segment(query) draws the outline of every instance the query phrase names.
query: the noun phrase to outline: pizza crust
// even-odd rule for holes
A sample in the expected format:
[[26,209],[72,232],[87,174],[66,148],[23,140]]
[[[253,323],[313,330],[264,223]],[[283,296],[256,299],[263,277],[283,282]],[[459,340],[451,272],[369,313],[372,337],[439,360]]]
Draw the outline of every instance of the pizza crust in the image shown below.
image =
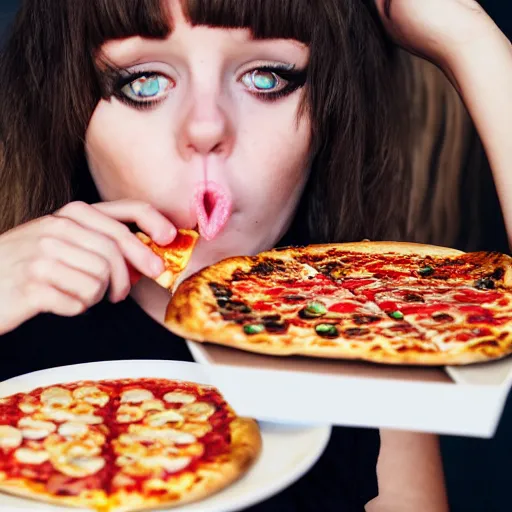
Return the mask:
[[30,500],[36,502],[41,502],[61,506],[66,506],[78,508],[101,509],[108,503],[105,492],[101,490],[87,491],[75,496],[55,496],[48,493],[43,484],[37,483],[19,478],[0,480],[0,491],[15,496]]
[[[280,356],[292,356],[297,355],[337,359],[350,359],[398,365],[461,365],[498,359],[512,353],[512,332],[498,333],[501,339],[488,337],[475,340],[445,351],[428,349],[428,344],[403,335],[399,343],[392,342],[384,337],[375,335],[371,342],[339,338],[339,341],[320,338],[314,333],[297,332],[292,325],[286,334],[265,333],[248,335],[236,324],[224,321],[218,312],[218,307],[208,286],[209,282],[225,283],[234,270],[249,271],[254,264],[254,258],[237,257],[224,260],[192,276],[181,284],[167,307],[165,319],[166,326],[177,335],[193,341],[214,343],[250,352]],[[465,253],[453,249],[421,244],[394,242],[356,242],[344,244],[313,245],[307,247],[307,255],[322,255],[331,250],[378,254],[388,254],[429,256],[445,258],[463,256],[476,263],[483,273],[500,265],[504,271],[501,281],[502,286],[512,285],[512,258],[498,253]],[[265,252],[258,255],[258,261],[273,260],[291,260],[301,253],[301,248],[290,247]]]
[[230,427],[232,442],[230,452],[214,463],[203,464],[199,467],[192,484],[182,496],[176,495],[175,499],[170,500],[164,496],[144,499],[141,495],[121,491],[113,495],[113,500],[119,503],[107,512],[132,512],[142,510],[149,510],[166,509],[201,500],[216,493],[230,485],[243,476],[259,457],[262,447],[261,437],[258,425],[254,420],[245,418],[237,418],[231,422]]

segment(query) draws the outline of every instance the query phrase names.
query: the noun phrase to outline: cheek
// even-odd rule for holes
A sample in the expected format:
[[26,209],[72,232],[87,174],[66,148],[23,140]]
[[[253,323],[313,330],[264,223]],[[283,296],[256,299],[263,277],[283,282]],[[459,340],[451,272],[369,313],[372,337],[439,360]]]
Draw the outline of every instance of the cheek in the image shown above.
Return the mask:
[[[164,151],[167,145],[157,138],[163,136],[161,131],[151,129],[156,124],[147,119],[142,122],[133,119],[135,114],[115,103],[101,101],[93,114],[86,133],[86,154],[90,170],[101,197],[105,200],[113,200],[130,197],[146,198],[145,190],[151,187],[152,180],[159,178],[152,172],[146,172],[150,169],[159,168],[158,162],[167,161]],[[137,130],[142,126],[147,128],[144,130]],[[147,147],[151,147],[152,151],[148,152]]]
[[297,120],[297,105],[294,101],[293,105],[272,105],[244,118],[250,119],[250,123],[245,123],[240,135],[239,144],[246,156],[244,171],[240,173],[248,190],[253,192],[253,198],[256,191],[260,191],[260,198],[263,202],[286,197],[296,189],[300,189],[307,178],[307,172],[309,165],[311,142],[311,124],[306,115]]

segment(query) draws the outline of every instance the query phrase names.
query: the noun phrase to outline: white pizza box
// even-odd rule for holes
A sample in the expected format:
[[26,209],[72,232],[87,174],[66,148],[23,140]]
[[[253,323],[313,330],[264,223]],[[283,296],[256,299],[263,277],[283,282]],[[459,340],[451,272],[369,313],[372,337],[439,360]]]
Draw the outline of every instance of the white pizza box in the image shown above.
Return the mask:
[[360,362],[330,360],[301,357],[280,357],[255,354],[220,346],[187,341],[195,360],[209,369],[215,384],[239,414],[269,421],[380,428],[488,438],[493,436],[498,425],[512,381],[512,357],[488,363],[459,367],[401,367]]

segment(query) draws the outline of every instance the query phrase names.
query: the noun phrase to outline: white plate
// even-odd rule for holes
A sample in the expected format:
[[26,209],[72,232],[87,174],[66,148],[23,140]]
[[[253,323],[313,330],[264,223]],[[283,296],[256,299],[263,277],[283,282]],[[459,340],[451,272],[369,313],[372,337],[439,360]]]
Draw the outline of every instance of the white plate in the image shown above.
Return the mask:
[[[323,452],[330,437],[331,427],[308,427],[260,423],[263,445],[262,454],[256,463],[244,477],[228,488],[204,500],[170,510],[184,512],[228,512],[240,510],[273,496],[297,480],[313,466]],[[0,383],[0,397],[19,392],[29,391],[37,387],[86,379],[90,380],[124,378],[152,377],[185,380],[205,384],[216,385],[212,377],[199,364],[173,361],[115,361],[65,366],[26,374]],[[0,493],[0,511],[5,512],[30,512],[34,511],[63,512],[63,508],[25,500]]]

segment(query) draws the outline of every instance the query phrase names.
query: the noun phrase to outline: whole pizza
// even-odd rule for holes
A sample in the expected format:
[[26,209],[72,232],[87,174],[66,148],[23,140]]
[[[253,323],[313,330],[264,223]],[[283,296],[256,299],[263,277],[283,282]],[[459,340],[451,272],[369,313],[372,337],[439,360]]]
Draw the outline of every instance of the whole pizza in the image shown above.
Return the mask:
[[254,352],[277,355],[302,355],[331,358],[357,359],[392,364],[449,365],[474,363],[503,357],[512,351],[512,258],[504,254],[484,252],[466,253],[442,247],[406,243],[360,242],[276,249],[251,257],[230,258],[203,270],[183,282],[170,301],[166,315],[166,325],[176,334],[195,341],[216,343]]
[[173,506],[205,497],[232,483],[245,473],[261,452],[261,441],[258,427],[255,421],[238,417],[215,388],[191,383],[161,379],[126,379],[106,381],[84,381],[41,388],[0,399],[0,490],[36,500],[106,512],[139,510]]

